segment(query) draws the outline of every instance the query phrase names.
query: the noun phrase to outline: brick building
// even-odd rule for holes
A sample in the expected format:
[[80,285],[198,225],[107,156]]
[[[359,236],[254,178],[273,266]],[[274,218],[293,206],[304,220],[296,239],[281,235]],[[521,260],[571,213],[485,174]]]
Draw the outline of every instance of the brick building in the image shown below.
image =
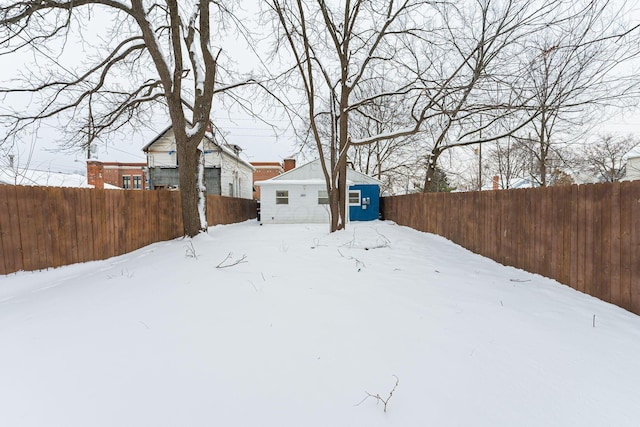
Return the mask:
[[148,189],[146,171],[147,163],[141,163],[100,162],[96,160],[87,160],[87,182],[97,188],[104,189],[104,184],[108,184],[125,189],[138,190]]
[[[255,169],[253,176],[253,182],[268,180],[290,170],[295,168],[296,164],[295,159],[288,158],[284,160],[282,164],[278,162],[251,162],[251,164]],[[255,200],[260,200],[260,188],[254,185],[253,198]]]

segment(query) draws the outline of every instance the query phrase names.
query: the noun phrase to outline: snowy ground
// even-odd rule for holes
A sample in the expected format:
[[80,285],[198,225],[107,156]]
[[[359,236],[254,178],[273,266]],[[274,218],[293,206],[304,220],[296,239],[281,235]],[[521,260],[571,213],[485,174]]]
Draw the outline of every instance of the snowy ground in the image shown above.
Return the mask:
[[[158,243],[121,257],[48,271],[0,276],[0,426],[403,426],[640,426],[640,317],[549,280],[501,265],[471,253],[439,237],[383,222],[355,224],[346,231],[329,235],[325,226],[307,225],[260,226],[251,222],[215,227],[195,239]],[[215,268],[231,251],[233,263],[246,255],[245,262],[224,269]],[[398,384],[386,408],[368,393],[387,399],[398,378]]]

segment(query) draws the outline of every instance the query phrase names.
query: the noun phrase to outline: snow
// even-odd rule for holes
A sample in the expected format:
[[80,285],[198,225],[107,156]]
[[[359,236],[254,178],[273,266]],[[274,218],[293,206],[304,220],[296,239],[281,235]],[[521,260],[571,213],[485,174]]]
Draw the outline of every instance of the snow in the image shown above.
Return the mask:
[[[323,179],[271,179],[267,180],[261,181],[255,181],[254,185],[259,186],[263,186],[274,185],[272,186],[283,185],[326,185],[326,181]],[[347,181],[348,184],[352,184],[352,181]]]
[[[23,272],[0,277],[0,420],[2,426],[426,426],[637,426],[639,421],[638,389],[640,374],[640,317],[547,279],[505,266],[471,253],[445,239],[385,222],[352,223],[348,229],[329,235],[326,225],[260,225],[252,221],[234,225],[211,227],[207,235],[158,243],[117,258],[38,272]],[[387,398],[395,383],[395,374],[399,381],[386,410],[366,393]],[[228,268],[215,268],[231,253],[225,264],[245,258],[244,262]]]
[[207,227],[206,212],[206,188],[204,178],[205,171],[204,170],[204,143],[201,141],[199,145],[199,149],[200,157],[198,164],[198,178],[198,209],[199,219],[201,226],[201,230],[203,230]]
[[[93,185],[88,185],[86,176],[75,174],[20,168],[4,167],[0,167],[0,184],[31,186],[69,187],[89,188],[93,188]],[[121,189],[106,183],[103,188],[108,189]]]
[[188,138],[192,138],[194,136],[200,131],[201,127],[201,126],[200,122],[198,122],[193,125],[187,124],[186,127],[185,131]]

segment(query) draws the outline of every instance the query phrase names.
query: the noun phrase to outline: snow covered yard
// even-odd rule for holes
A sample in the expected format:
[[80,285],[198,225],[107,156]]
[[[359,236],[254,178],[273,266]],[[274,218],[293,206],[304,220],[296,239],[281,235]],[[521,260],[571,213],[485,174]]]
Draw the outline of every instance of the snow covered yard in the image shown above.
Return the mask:
[[[208,235],[159,243],[118,258],[32,273],[20,273],[0,277],[0,426],[524,426],[636,426],[640,424],[640,317],[539,276],[504,266],[469,252],[440,237],[383,222],[353,224],[345,231],[329,235],[325,225],[273,225],[260,227],[254,222],[210,228]],[[384,413],[384,404],[366,393],[387,399],[398,378],[398,383]],[[233,267],[215,268],[231,253],[224,265],[243,260]]]

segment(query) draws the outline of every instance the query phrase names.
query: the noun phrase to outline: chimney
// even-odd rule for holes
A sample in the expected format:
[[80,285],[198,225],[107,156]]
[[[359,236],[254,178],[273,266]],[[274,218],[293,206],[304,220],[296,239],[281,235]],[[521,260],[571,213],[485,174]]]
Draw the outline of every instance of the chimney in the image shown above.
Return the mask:
[[493,176],[492,183],[492,189],[494,190],[498,190],[499,188],[499,176]]
[[284,172],[286,172],[295,168],[296,166],[296,160],[292,158],[286,158],[288,159],[284,159],[283,166]]
[[102,162],[94,160],[87,160],[87,183],[97,189],[104,189],[104,180],[103,173],[104,167]]

